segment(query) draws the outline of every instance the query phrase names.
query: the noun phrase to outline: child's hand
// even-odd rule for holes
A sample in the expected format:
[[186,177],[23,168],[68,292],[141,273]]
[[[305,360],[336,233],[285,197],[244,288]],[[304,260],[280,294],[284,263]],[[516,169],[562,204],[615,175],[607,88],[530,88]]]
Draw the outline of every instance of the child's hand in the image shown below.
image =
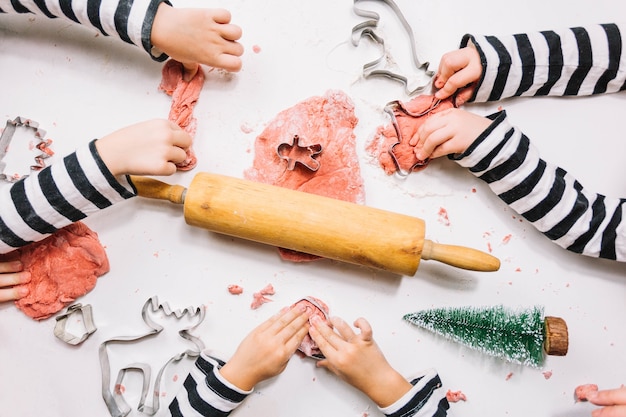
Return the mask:
[[459,89],[456,100],[458,106],[472,98],[476,85],[482,73],[482,66],[478,52],[471,40],[466,47],[446,53],[442,56],[438,70],[434,80],[434,86],[439,90],[435,93],[435,97],[439,99],[445,99],[451,96]]
[[184,64],[186,70],[184,79],[189,82],[198,70],[198,63],[230,71],[239,71],[242,65],[241,56],[244,50],[242,45],[238,41],[242,35],[241,27],[230,23],[231,15],[229,11],[224,9],[196,9],[174,8],[164,3],[160,3],[152,26],[151,40],[154,45],[175,60]]
[[413,137],[410,139],[409,144],[415,147],[415,152],[416,158],[420,160],[431,159],[455,153],[463,153],[491,123],[490,119],[456,108],[451,108],[431,115],[422,125]]
[[386,407],[394,403],[412,388],[411,384],[396,371],[389,364],[373,339],[373,334],[370,324],[363,318],[359,318],[354,322],[354,326],[360,329],[360,334],[356,334],[346,322],[339,318],[333,317],[331,321],[336,332],[317,316],[311,318],[312,325],[309,331],[312,337],[324,355],[326,359],[319,361],[317,365],[328,369],[345,381],[360,390],[373,400],[380,407]]
[[170,175],[176,172],[175,164],[184,161],[187,155],[185,151],[192,143],[192,137],[174,123],[163,119],[157,119],[136,124],[119,130],[96,141],[96,147],[100,156],[113,175]]
[[587,400],[592,403],[599,406],[603,406],[603,408],[592,411],[592,417],[626,417],[626,387],[622,386],[620,388],[608,390],[603,390],[587,394]]
[[296,306],[292,308],[285,309],[257,327],[242,341],[234,355],[220,370],[220,374],[230,382],[241,389],[249,392],[257,383],[280,374],[285,368],[290,358],[295,352],[309,330],[308,322],[310,314],[304,306]]
[[22,264],[19,260],[15,261],[5,261],[0,259],[0,302],[15,300],[22,298],[28,294],[28,289],[23,287],[17,287],[17,285],[26,283],[30,281],[30,273],[22,270]]

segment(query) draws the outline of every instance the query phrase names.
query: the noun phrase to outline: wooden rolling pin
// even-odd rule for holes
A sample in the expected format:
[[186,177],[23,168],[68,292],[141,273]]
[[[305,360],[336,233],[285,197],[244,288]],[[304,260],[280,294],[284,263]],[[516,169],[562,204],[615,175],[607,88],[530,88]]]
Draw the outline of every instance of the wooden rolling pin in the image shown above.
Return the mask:
[[336,260],[380,269],[413,277],[421,259],[435,260],[463,269],[479,271],[497,271],[501,262],[489,254],[467,247],[439,244],[425,239],[425,224],[421,219],[322,196],[231,177],[207,173],[197,173],[188,188],[178,185],[171,185],[151,178],[130,176],[141,197],[167,200],[184,206],[184,219],[189,224],[215,232]]

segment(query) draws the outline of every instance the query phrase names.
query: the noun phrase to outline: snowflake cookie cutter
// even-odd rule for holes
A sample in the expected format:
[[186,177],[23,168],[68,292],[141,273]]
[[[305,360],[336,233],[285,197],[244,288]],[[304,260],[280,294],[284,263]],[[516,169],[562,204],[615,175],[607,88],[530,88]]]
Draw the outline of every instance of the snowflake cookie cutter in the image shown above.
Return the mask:
[[287,161],[287,169],[293,171],[296,167],[296,165],[300,165],[310,171],[315,172],[320,168],[321,164],[316,158],[321,154],[322,150],[321,144],[313,144],[304,146],[300,144],[300,138],[298,135],[294,135],[291,143],[283,143],[279,144],[276,150],[278,157],[283,160]]
[[[71,345],[78,345],[85,341],[90,335],[94,333],[97,329],[93,320],[92,306],[88,304],[84,305],[77,303],[68,306],[66,312],[56,317],[56,322],[54,330],[54,335],[62,341]],[[68,319],[77,315],[82,316],[83,333],[79,335],[75,335],[67,330]]]
[[[193,358],[198,357],[205,347],[203,341],[190,333],[201,324],[205,316],[205,307],[188,307],[182,310],[172,311],[168,303],[159,303],[158,297],[154,296],[145,302],[142,311],[143,321],[149,326],[150,330],[142,335],[134,336],[121,336],[108,339],[99,346],[99,356],[102,374],[102,395],[106,405],[112,417],[125,417],[131,412],[131,408],[125,399],[121,387],[127,372],[132,371],[139,371],[143,376],[142,392],[137,407],[137,411],[153,416],[158,412],[160,405],[160,388],[164,372],[170,365],[178,362],[186,357]],[[152,405],[146,404],[150,384],[151,368],[148,363],[132,363],[119,369],[113,391],[111,388],[111,372],[110,363],[107,351],[107,347],[113,344],[125,344],[137,342],[160,333],[165,328],[152,320],[148,313],[154,313],[160,311],[167,317],[174,316],[177,320],[186,317],[197,320],[194,324],[177,332],[181,337],[192,343],[194,347],[172,356],[160,369],[154,382],[152,401]]]
[[[53,140],[45,139],[46,131],[39,128],[39,124],[33,120],[21,117],[18,117],[13,120],[7,120],[6,125],[0,136],[0,180],[11,182],[15,182],[35,171],[45,168],[45,160],[55,153],[49,147]],[[29,172],[7,172],[9,167],[8,161],[4,158],[10,153],[16,153],[18,158],[24,157],[23,153],[27,154],[26,159],[33,158],[35,163],[31,165],[27,164],[28,168],[20,166],[19,170]],[[18,128],[25,128],[33,131],[32,141],[23,146],[12,141]]]
[[408,37],[411,49],[411,56],[412,62],[416,69],[428,77],[428,81],[413,88],[409,87],[409,80],[407,76],[395,71],[386,68],[385,65],[389,58],[390,54],[383,37],[376,32],[378,28],[380,20],[380,14],[371,10],[367,10],[357,7],[357,3],[364,0],[353,0],[353,10],[356,15],[369,19],[356,25],[352,28],[351,41],[355,48],[363,37],[368,37],[381,48],[381,55],[376,59],[365,64],[362,69],[364,78],[377,77],[385,77],[399,82],[403,84],[407,95],[411,96],[426,89],[431,83],[434,71],[428,69],[430,62],[421,62],[417,54],[415,36],[411,26],[406,19],[397,4],[392,0],[366,0],[372,2],[378,2],[386,4],[393,12],[401,23]]

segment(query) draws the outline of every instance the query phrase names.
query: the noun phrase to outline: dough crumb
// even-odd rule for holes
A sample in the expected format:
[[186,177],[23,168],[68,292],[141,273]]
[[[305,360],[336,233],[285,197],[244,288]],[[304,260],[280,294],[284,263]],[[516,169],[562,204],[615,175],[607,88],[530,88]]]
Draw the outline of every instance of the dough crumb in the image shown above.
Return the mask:
[[446,394],[446,399],[450,402],[457,403],[455,402],[463,401],[467,401],[467,398],[465,394],[461,391],[454,391],[448,390]]
[[228,291],[229,293],[234,295],[238,295],[243,293],[243,287],[240,286],[235,284],[232,284],[228,286]]
[[583,402],[587,401],[587,398],[590,393],[599,391],[598,390],[598,386],[595,384],[585,384],[577,386],[574,393],[574,394],[576,402]]

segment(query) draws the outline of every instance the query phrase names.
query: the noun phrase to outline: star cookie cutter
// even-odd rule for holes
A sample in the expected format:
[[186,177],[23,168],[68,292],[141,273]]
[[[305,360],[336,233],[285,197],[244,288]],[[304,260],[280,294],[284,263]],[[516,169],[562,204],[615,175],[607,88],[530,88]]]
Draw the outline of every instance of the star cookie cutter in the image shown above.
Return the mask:
[[428,70],[429,62],[421,62],[416,51],[416,47],[415,36],[411,26],[406,19],[397,4],[392,0],[366,0],[370,2],[378,2],[386,4],[394,13],[401,23],[408,37],[411,48],[411,55],[412,61],[416,69],[428,77],[428,81],[411,89],[409,85],[408,77],[402,74],[385,68],[385,65],[391,56],[385,43],[385,39],[376,32],[380,21],[380,15],[373,11],[359,8],[356,4],[364,0],[353,0],[353,10],[356,15],[369,19],[352,27],[351,42],[356,48],[363,37],[368,37],[379,46],[382,52],[379,58],[365,64],[362,69],[364,78],[377,77],[385,77],[402,83],[405,87],[406,95],[411,96],[422,91],[430,85],[434,71]]
[[[125,417],[131,412],[131,408],[124,398],[122,384],[128,371],[139,371],[143,376],[142,393],[137,408],[139,412],[154,416],[160,408],[159,400],[161,383],[164,372],[170,365],[178,362],[186,357],[193,358],[198,357],[205,347],[203,341],[189,333],[201,324],[205,316],[205,309],[189,307],[182,310],[172,311],[168,303],[159,303],[158,297],[154,296],[146,301],[142,309],[142,317],[144,321],[151,329],[146,333],[138,336],[121,336],[110,339],[100,344],[99,355],[102,373],[102,396],[112,417]],[[149,364],[143,363],[132,363],[120,369],[113,390],[111,390],[111,372],[109,359],[107,351],[107,347],[113,344],[124,344],[136,342],[158,334],[165,328],[150,318],[149,311],[157,312],[161,310],[165,316],[174,316],[177,320],[185,316],[197,320],[196,324],[178,331],[179,335],[193,344],[194,348],[186,350],[173,356],[162,366],[157,375],[154,383],[152,401],[152,405],[146,404],[150,382],[151,369]]]
[[[39,128],[39,124],[33,120],[21,117],[11,120],[7,120],[6,125],[0,136],[0,180],[11,182],[15,182],[35,171],[42,170],[46,165],[44,161],[55,153],[48,147],[53,141],[49,139],[44,139],[46,132]],[[24,167],[20,167],[18,171],[29,171],[27,172],[8,172],[8,164],[5,158],[9,153],[15,154],[20,163],[24,163],[20,160],[34,158],[34,164],[29,166],[28,170]],[[17,129],[22,127],[33,131],[32,141],[26,144],[12,142]]]
[[[54,330],[54,335],[62,341],[71,345],[78,345],[85,341],[87,338],[97,330],[93,320],[92,308],[90,304],[84,305],[77,303],[67,307],[66,312],[56,317],[56,322]],[[67,323],[70,318],[77,315],[82,316],[82,321],[84,332],[80,335],[75,335],[67,330]]]
[[396,174],[401,177],[407,177],[412,172],[429,164],[429,158],[422,161],[418,161],[407,170],[404,170],[401,166],[399,161],[395,154],[394,149],[397,145],[401,143],[401,131],[395,115],[395,111],[399,110],[407,115],[415,118],[424,116],[436,109],[441,102],[442,101],[436,98],[428,109],[418,113],[413,113],[409,111],[396,100],[388,103],[383,110],[390,115],[391,121],[399,141],[394,143],[389,147],[388,152],[396,168]]
[[317,171],[321,166],[320,162],[316,159],[322,152],[322,148],[321,144],[305,145],[307,146],[300,145],[300,138],[297,134],[293,136],[292,143],[283,143],[279,144],[276,151],[279,158],[283,160],[287,161],[287,169],[293,171],[298,164],[312,172]]

